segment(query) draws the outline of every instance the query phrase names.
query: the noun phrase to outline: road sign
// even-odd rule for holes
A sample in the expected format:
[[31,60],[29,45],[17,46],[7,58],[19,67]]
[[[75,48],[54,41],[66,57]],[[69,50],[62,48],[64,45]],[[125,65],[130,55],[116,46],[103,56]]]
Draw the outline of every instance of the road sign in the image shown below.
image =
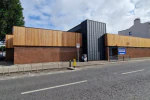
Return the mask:
[[80,43],[78,43],[76,44],[77,52],[77,57],[78,57],[77,61],[79,62],[79,58],[80,52],[79,51],[80,47]]
[[126,53],[126,48],[118,48],[118,54],[121,55],[125,55]]
[[76,48],[80,48],[80,43],[77,43],[76,46]]

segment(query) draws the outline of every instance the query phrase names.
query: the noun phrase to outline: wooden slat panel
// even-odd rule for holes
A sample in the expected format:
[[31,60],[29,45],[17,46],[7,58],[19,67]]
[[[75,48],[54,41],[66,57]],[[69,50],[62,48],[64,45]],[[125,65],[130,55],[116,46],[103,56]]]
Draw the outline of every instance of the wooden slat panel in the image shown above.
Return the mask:
[[16,37],[14,41],[16,44],[16,46],[62,46],[75,47],[76,45],[76,43],[80,43],[81,46],[82,42],[82,35],[79,33],[69,32],[65,32],[53,30],[38,29],[34,28],[29,28],[19,27],[15,27],[14,31],[15,37]]
[[[108,42],[108,45],[116,46],[114,45],[115,43],[111,42],[111,41],[114,41],[114,38],[113,35],[108,34],[107,39],[109,40]],[[110,40],[112,40],[110,41]]]
[[71,33],[72,35],[72,45],[70,46],[75,46],[76,44],[76,33]]
[[62,46],[62,31],[58,31],[58,46]]
[[150,39],[144,38],[134,37],[128,36],[124,36],[112,34],[105,34],[106,39],[105,37],[106,41],[105,39],[105,46],[118,46],[133,47],[150,47]]
[[46,37],[47,39],[46,34],[46,30],[39,29],[39,46],[45,46],[46,44]]
[[14,35],[6,35],[6,48],[13,48],[13,39]]
[[14,38],[13,43],[15,45],[23,45],[24,47],[25,43],[25,27],[18,27],[14,26],[13,29]]
[[107,46],[108,45],[107,38],[108,35],[104,35],[105,42],[105,46]]
[[80,45],[82,48],[82,34],[79,33],[80,37]]
[[63,32],[62,37],[62,42],[63,46],[67,46],[67,40],[68,42],[67,37],[67,32]]
[[40,37],[39,39],[39,33],[40,29],[26,28],[26,46],[39,46],[39,41]]
[[57,35],[57,31],[52,31],[52,46],[57,46],[57,37],[58,39]]
[[52,46],[52,30],[45,30],[45,46]]
[[68,38],[67,45],[67,46],[71,46],[71,37],[72,39],[71,35],[73,35],[68,32],[67,35],[67,40]]

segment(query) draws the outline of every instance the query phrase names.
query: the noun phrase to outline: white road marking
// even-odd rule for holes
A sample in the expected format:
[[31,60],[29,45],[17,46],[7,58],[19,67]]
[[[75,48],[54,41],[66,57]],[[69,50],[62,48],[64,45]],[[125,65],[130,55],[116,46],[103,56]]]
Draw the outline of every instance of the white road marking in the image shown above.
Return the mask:
[[83,80],[85,81],[82,81],[71,83],[60,85],[46,88],[34,90],[25,92],[20,93],[22,94],[26,94],[33,93],[41,91],[48,90],[56,88],[68,86],[78,84],[87,82],[87,80]]
[[142,69],[142,70],[133,71],[129,72],[121,73],[125,75],[126,74],[128,74],[138,72],[144,71],[146,69]]

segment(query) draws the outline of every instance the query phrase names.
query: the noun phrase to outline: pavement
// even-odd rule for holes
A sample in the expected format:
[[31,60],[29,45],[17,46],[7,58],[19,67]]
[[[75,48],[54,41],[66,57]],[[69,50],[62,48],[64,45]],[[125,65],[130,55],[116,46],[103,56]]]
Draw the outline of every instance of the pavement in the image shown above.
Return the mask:
[[[11,62],[7,62],[1,61],[0,64],[0,74],[5,74],[20,73],[31,72],[35,71],[33,72],[37,71],[35,72],[39,71],[48,70],[63,69],[66,68],[66,70],[69,66],[69,62],[55,62],[41,63],[25,64],[18,64],[20,65],[15,64],[15,65]],[[82,67],[97,65],[101,65],[105,63],[110,63],[107,61],[90,61],[88,62],[77,62],[77,68]]]
[[71,71],[64,71],[49,73],[34,75],[28,75],[17,78],[10,76],[10,78],[4,80],[0,80],[0,100],[150,100],[150,60],[145,60],[147,61],[139,61],[125,62],[121,62],[112,64],[96,65],[92,66],[94,67],[78,68],[77,70]]
[[[9,74],[9,75],[13,73],[20,73],[33,72],[37,72],[45,70],[52,70],[59,69],[59,70],[67,68],[66,69],[69,67],[69,62],[55,62],[41,63],[25,64],[13,64],[13,62],[10,62],[0,61],[0,74],[6,75]],[[105,61],[100,60],[102,61],[97,61],[81,62],[77,62],[77,68],[81,67],[94,66],[108,64],[116,63],[121,62],[126,62],[141,60],[150,60],[150,58],[146,57],[147,58],[139,58],[128,60],[130,59],[125,59],[125,61],[120,60],[118,61],[114,60],[113,62],[113,60],[109,62],[110,61],[103,60]]]

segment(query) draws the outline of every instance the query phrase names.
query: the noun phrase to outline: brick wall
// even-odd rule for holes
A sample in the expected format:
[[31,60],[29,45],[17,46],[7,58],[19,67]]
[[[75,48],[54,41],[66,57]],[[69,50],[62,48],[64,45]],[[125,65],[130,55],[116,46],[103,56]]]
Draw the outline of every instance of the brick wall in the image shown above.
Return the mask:
[[[77,55],[76,48],[72,48],[56,47],[14,47],[14,64],[20,64],[35,63],[50,62],[68,61],[74,59],[72,58],[77,58],[76,55]],[[82,51],[81,53],[82,49],[80,52],[81,55]]]
[[[130,47],[126,47],[126,55],[118,55],[121,56],[130,56],[132,58],[139,58],[146,57],[150,57],[150,48],[138,48]],[[106,58],[109,58],[108,56],[109,54],[109,47],[106,47],[106,56],[105,54]],[[109,59],[107,59],[107,60],[108,60]]]
[[146,57],[150,57],[150,48],[126,48],[126,50],[127,54],[125,55],[129,55],[131,58],[135,58]]

